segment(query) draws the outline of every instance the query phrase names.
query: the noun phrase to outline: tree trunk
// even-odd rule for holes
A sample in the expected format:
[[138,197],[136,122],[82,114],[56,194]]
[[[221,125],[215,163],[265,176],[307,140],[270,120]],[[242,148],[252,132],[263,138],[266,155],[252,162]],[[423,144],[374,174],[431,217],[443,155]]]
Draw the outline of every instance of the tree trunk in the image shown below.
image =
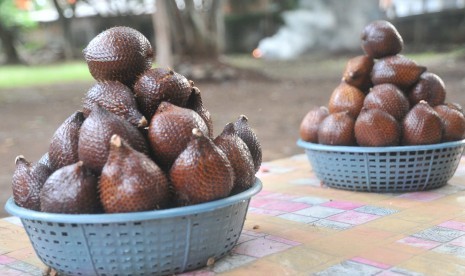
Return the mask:
[[58,0],[53,0],[54,5],[59,16],[59,21],[61,25],[63,36],[63,40],[64,44],[63,51],[65,59],[66,60],[70,60],[74,58],[74,53],[72,43],[71,24],[70,19],[64,16],[64,12],[62,8],[58,2]]
[[173,67],[173,56],[171,46],[171,35],[170,24],[168,14],[168,8],[166,4],[165,0],[156,0],[156,11],[152,14],[155,33],[156,56],[156,60],[157,66],[162,67]]
[[15,39],[13,31],[6,28],[0,21],[0,40],[2,44],[2,46],[6,59],[6,64],[19,64],[23,63],[19,56],[19,55],[14,44],[15,44],[16,39]]

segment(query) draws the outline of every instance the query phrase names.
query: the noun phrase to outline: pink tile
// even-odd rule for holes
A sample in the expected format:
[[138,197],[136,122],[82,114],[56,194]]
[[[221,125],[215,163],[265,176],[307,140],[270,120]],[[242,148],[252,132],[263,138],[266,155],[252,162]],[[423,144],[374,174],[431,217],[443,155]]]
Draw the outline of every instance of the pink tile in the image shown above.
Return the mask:
[[435,200],[444,196],[445,195],[441,194],[435,192],[421,191],[423,192],[418,192],[406,193],[399,196],[397,197],[402,198],[404,198],[419,201],[431,201]]
[[346,210],[350,210],[363,206],[363,204],[356,203],[352,202],[344,201],[329,201],[331,202],[327,202],[320,205],[323,206],[329,207]]
[[253,208],[248,210],[249,213],[265,215],[274,216],[278,216],[283,214],[287,212],[276,210],[271,210],[259,208]]
[[16,261],[16,259],[3,255],[0,255],[0,264],[5,265],[3,264],[8,264]]
[[460,237],[451,241],[450,244],[459,246],[464,247],[465,247],[465,236],[461,236],[463,237]]
[[275,201],[277,202],[272,202],[262,207],[271,210],[275,210],[287,212],[292,212],[304,209],[310,207],[311,207],[311,205],[304,203],[288,201]]
[[301,243],[294,241],[282,238],[277,236],[269,235],[264,238],[279,242],[293,246],[296,246],[301,244]]
[[439,226],[452,229],[458,230],[465,231],[465,223],[457,221],[450,220],[452,221],[447,221],[442,223],[437,226]]
[[234,253],[239,254],[246,255],[259,258],[272,254],[286,250],[292,247],[291,245],[263,238],[258,238],[260,239],[256,239],[242,243],[235,247],[233,250]]
[[269,199],[262,197],[258,198],[252,198],[249,205],[250,207],[261,208],[271,203],[274,203],[279,201],[274,199]]
[[258,194],[254,196],[254,198],[264,196],[266,196],[273,193],[273,192],[265,190],[261,190]]
[[300,196],[291,195],[287,194],[279,193],[270,193],[267,195],[263,197],[267,198],[281,200],[291,200],[300,197]]
[[431,249],[441,244],[441,243],[433,241],[421,239],[413,237],[406,237],[402,239],[401,239],[396,242],[406,244],[408,245],[425,249]]
[[360,263],[365,264],[376,267],[382,269],[389,269],[391,266],[387,264],[381,263],[364,258],[360,257],[353,257],[355,258],[351,258],[351,260]]
[[259,232],[252,231],[248,230],[243,230],[241,236],[242,234],[255,237],[264,237],[266,234]]
[[362,213],[354,211],[347,211],[342,213],[331,216],[327,218],[329,220],[346,223],[354,225],[362,224],[375,219],[379,218],[381,216],[366,213]]
[[[402,273],[397,273],[393,271],[390,271],[386,270],[381,272],[375,275],[378,276],[404,276],[407,275],[403,273],[401,274]],[[413,276],[413,273],[412,274]]]
[[247,241],[252,240],[258,238],[255,236],[247,235],[243,233],[242,233],[237,242],[237,244],[240,244]]

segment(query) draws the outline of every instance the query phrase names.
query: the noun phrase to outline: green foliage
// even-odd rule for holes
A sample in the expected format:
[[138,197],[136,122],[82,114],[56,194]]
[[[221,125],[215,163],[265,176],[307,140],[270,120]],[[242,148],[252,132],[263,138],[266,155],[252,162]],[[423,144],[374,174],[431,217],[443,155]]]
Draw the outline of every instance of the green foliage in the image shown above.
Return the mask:
[[26,11],[22,11],[17,8],[12,0],[0,0],[0,24],[9,29],[16,28],[32,28],[36,26],[36,23],[30,19],[29,15]]
[[93,81],[92,77],[89,72],[86,62],[73,62],[71,63],[63,63],[50,65],[34,66],[17,65],[9,66],[0,66],[0,89],[4,88],[23,87],[29,87],[37,85],[43,85],[57,83],[64,83],[78,81]]

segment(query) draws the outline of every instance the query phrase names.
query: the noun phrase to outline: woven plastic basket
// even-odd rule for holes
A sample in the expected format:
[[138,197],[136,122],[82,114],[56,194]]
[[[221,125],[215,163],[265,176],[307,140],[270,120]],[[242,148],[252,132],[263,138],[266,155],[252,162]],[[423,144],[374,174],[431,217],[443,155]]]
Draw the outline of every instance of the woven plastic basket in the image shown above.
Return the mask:
[[296,144],[304,149],[316,175],[325,185],[335,188],[357,191],[380,192],[392,192],[421,191],[440,187],[446,184],[456,171],[465,147],[465,140],[428,145],[385,147],[367,147],[333,146],[310,143],[299,139]]
[[210,258],[218,259],[224,256],[233,248],[241,234],[250,199],[262,189],[261,181],[257,179],[253,186],[242,193],[219,200],[190,206],[154,211],[114,214],[74,215],[45,213],[18,207],[11,198],[7,201],[5,208],[7,212],[20,218],[38,256],[45,264],[66,275],[170,275],[205,266]]

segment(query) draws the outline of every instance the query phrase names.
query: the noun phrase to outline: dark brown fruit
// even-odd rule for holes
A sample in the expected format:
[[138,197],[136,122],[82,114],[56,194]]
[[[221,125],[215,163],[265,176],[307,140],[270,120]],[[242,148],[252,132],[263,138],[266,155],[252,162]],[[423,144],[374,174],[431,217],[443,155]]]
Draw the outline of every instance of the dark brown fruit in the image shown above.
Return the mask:
[[426,67],[417,65],[417,63],[410,59],[402,55],[395,55],[393,56],[389,56],[381,59],[376,62],[373,67],[371,78],[374,85],[385,83],[390,83],[395,85],[404,91],[410,87],[414,84],[419,80],[421,74],[426,71]]
[[404,118],[402,124],[402,145],[419,145],[440,143],[442,136],[442,124],[441,119],[436,111],[425,101],[421,101],[411,109]]
[[41,207],[41,211],[53,213],[78,214],[90,214],[100,212],[101,208],[97,187],[97,177],[91,173],[91,171],[84,166],[82,161],[61,168],[54,172],[46,181],[40,193]]
[[192,91],[191,83],[182,75],[177,73],[170,69],[164,68],[154,68],[149,70],[148,70],[141,75],[134,86],[134,91],[139,108],[139,109],[145,116],[149,120],[150,120],[161,102],[166,101],[184,108]]
[[79,137],[78,151],[79,159],[83,161],[87,167],[91,169],[98,175],[106,162],[109,152],[109,142],[112,135],[116,134],[122,137],[126,141],[135,149],[145,154],[148,154],[148,146],[146,140],[138,130],[138,129],[125,120],[114,114],[98,106],[94,106],[89,116],[82,125]]
[[193,110],[199,114],[204,120],[206,124],[208,127],[209,133],[208,133],[210,138],[214,137],[213,136],[213,124],[210,113],[204,106],[202,100],[200,91],[197,87],[193,87],[189,98],[187,102],[186,107]]
[[328,109],[324,106],[319,106],[321,107],[316,107],[310,110],[305,116],[302,121],[300,125],[299,133],[302,140],[313,143],[318,143],[318,129],[321,122],[325,117],[329,115]]
[[362,108],[365,95],[361,90],[342,81],[334,90],[331,95],[329,102],[328,107],[330,113],[336,113],[346,111],[354,118],[356,118],[360,112],[361,108]]
[[137,127],[144,127],[148,125],[147,119],[139,112],[134,95],[130,88],[123,84],[117,81],[105,81],[103,82],[99,82],[92,86],[86,94],[83,100],[83,112],[86,117],[88,116],[95,104],[97,104],[101,107],[121,117]]
[[381,58],[387,56],[398,54],[402,50],[403,46],[403,40],[394,25],[387,21],[382,20],[378,20],[366,25],[361,34],[361,38],[362,42],[361,46],[365,53],[369,56],[376,59]]
[[368,90],[372,85],[371,80],[371,72],[374,64],[374,60],[370,57],[366,55],[361,55],[350,59],[347,63],[342,77],[342,81],[348,84],[356,87],[364,92]]
[[98,81],[112,80],[119,81],[127,86],[132,87],[138,76],[151,67],[154,53],[150,44],[146,37],[137,30],[127,27],[122,27],[118,26],[105,30],[91,40],[87,46],[83,51],[84,57],[88,65],[91,75]]
[[50,171],[52,171],[50,161],[49,154],[47,151],[46,153],[41,156],[41,157],[37,162],[37,164],[40,164],[45,166],[49,168]]
[[177,106],[168,102],[162,102],[157,110],[150,123],[148,131],[148,135],[152,150],[153,150],[154,158],[161,168],[167,171],[178,156],[185,148],[191,139],[192,134],[191,133],[193,128],[198,128],[204,133],[208,135],[208,128],[203,119],[193,110]]
[[40,211],[40,191],[43,185],[51,173],[51,171],[49,167],[41,163],[36,163],[34,166],[21,155],[16,157],[15,161],[16,167],[12,179],[12,184],[13,196],[15,203],[19,206],[33,210]]
[[318,140],[320,144],[332,145],[347,146],[352,146],[356,144],[354,129],[355,121],[353,117],[349,115],[347,111],[344,112],[334,113],[327,116],[320,124],[318,132]]
[[392,116],[383,110],[377,109],[363,109],[356,120],[354,129],[356,141],[359,146],[379,147],[392,146],[396,146],[400,144],[401,130],[399,122]]
[[387,84],[381,84],[374,86],[371,90],[366,96],[364,102],[364,107],[368,109],[380,109],[388,113],[393,116],[396,120],[401,121],[408,112],[410,108],[409,102],[406,96],[395,85],[385,83]]
[[221,134],[214,139],[214,142],[217,147],[224,152],[230,162],[234,172],[235,178],[234,185],[231,193],[235,194],[246,190],[253,185],[255,178],[255,171],[252,156],[245,142],[236,134],[234,124],[229,122],[224,128]]
[[443,127],[442,142],[455,141],[464,139],[465,131],[465,117],[463,113],[457,110],[446,105],[438,105],[433,108],[438,114],[441,119]]
[[248,123],[248,118],[244,115],[240,115],[236,122],[234,124],[236,133],[245,143],[249,149],[252,156],[253,161],[255,170],[257,173],[262,163],[262,152],[261,145],[255,133]]
[[462,106],[458,103],[446,103],[444,104],[451,108],[456,110],[465,115],[464,112],[464,110]]
[[206,202],[226,197],[229,195],[233,187],[234,179],[234,174],[233,169],[226,155],[215,145],[211,139],[207,137],[198,129],[192,129],[191,140],[185,149],[179,156],[174,163],[169,173],[170,178],[175,192],[176,203],[181,206]]
[[169,182],[167,177],[161,169],[147,156],[133,149],[117,135],[112,135],[110,143],[110,151],[108,159],[102,170],[99,184],[100,196],[103,207],[106,213],[115,213],[145,211],[165,208],[170,203]]
[[49,160],[51,169],[54,171],[64,166],[76,163],[79,159],[78,154],[78,147],[80,128],[84,121],[84,117],[83,112],[77,111],[65,120],[57,129],[52,137],[51,142],[49,146]]
[[440,77],[433,73],[429,72],[425,72],[421,74],[421,75],[419,80],[412,89],[409,93],[408,96],[410,103],[413,106],[422,100],[426,101],[429,105],[433,107],[444,103],[446,96],[446,92],[444,83]]

